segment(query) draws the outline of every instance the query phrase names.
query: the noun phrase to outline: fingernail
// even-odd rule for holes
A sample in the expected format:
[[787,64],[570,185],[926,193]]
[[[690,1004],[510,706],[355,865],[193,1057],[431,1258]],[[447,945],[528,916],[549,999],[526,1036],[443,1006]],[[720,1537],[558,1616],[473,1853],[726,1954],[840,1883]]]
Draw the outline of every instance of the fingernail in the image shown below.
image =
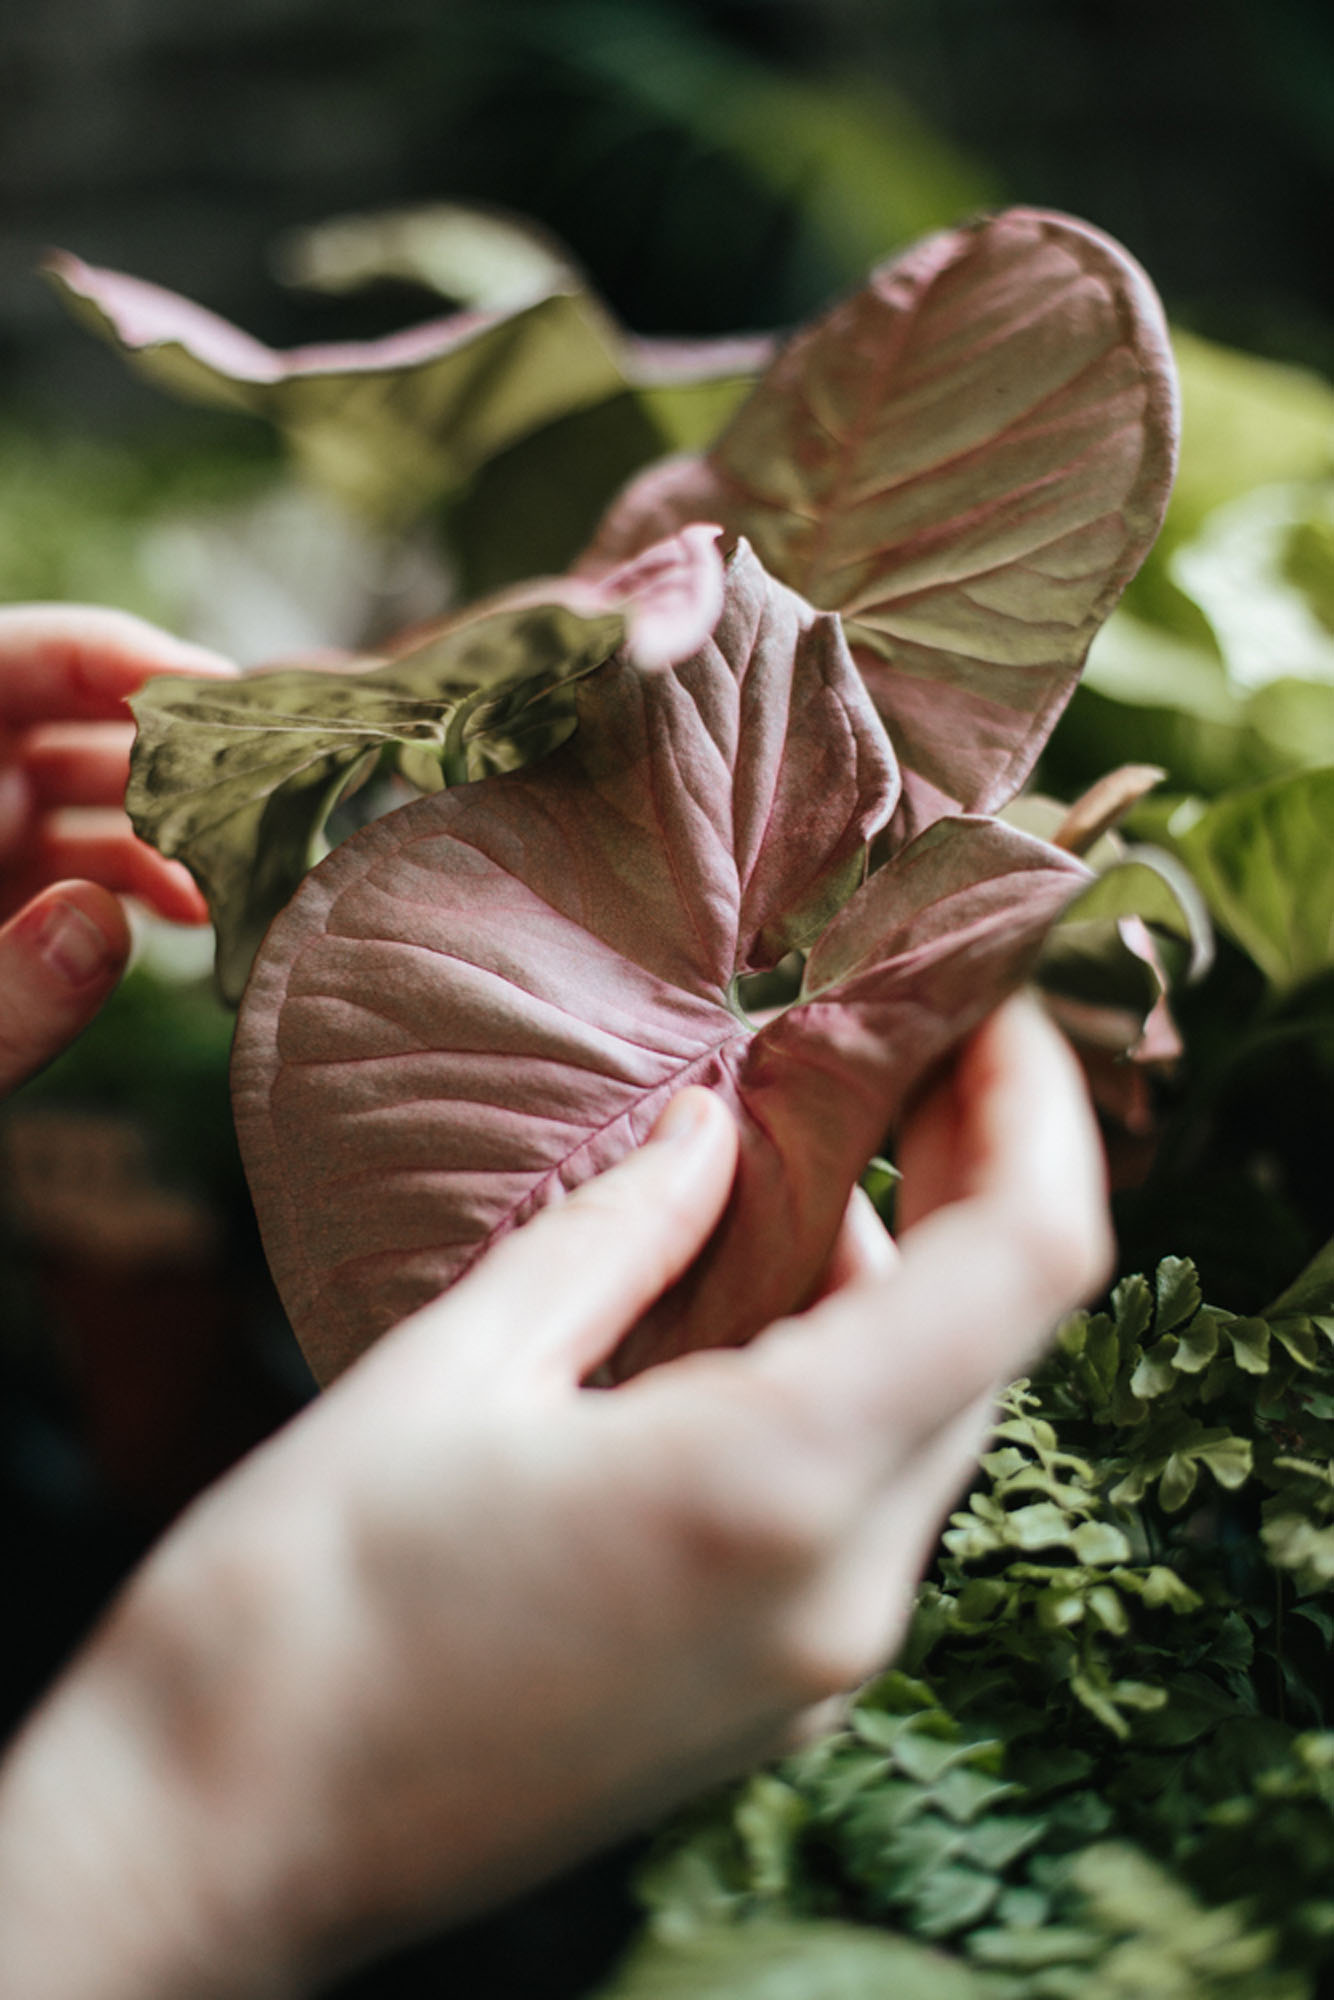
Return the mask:
[[710,1118],[709,1094],[701,1088],[691,1087],[674,1097],[659,1117],[649,1135],[647,1143],[676,1142],[693,1137]]
[[47,913],[37,937],[38,948],[47,966],[72,987],[85,986],[106,973],[118,959],[118,953],[98,926],[76,905],[57,901]]

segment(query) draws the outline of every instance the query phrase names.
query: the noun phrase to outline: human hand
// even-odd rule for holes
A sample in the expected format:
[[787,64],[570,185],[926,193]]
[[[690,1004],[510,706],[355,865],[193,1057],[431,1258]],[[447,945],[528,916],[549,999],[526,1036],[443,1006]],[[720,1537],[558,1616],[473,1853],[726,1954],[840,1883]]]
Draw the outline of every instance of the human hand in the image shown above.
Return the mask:
[[134,730],[124,699],[152,676],[165,673],[215,675],[235,672],[227,662],[120,611],[57,604],[0,607],[0,1011],[0,1095],[57,1055],[90,1020],[120,977],[129,951],[129,931],[118,894],[135,895],[167,919],[187,924],[206,921],[207,906],[186,870],[136,839],[121,806]]
[[737,1136],[722,1105],[702,1091],[682,1093],[647,1147],[501,1243],[454,1289],[380,1342],[309,1411],[186,1514],[13,1755],[0,1796],[0,1986],[30,2000],[289,1993],[389,1938],[478,1909],[784,1746],[809,1706],[871,1674],[895,1648],[941,1519],[974,1465],[994,1392],[1106,1270],[1109,1243],[1098,1141],[1072,1058],[1035,1008],[1021,1003],[988,1022],[912,1118],[902,1140],[905,1222],[898,1259],[872,1216],[853,1211],[823,1299],[741,1350],[691,1353],[608,1392],[579,1386],[711,1232],[730,1188]]

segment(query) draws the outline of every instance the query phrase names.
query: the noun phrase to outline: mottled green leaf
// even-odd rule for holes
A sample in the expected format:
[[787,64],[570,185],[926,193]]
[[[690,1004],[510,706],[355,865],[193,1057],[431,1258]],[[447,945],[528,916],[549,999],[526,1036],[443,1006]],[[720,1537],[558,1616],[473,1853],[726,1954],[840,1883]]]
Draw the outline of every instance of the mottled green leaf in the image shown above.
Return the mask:
[[301,668],[256,673],[234,681],[152,680],[130,701],[139,727],[125,803],[139,836],[188,865],[207,897],[218,936],[218,976],[225,997],[238,1000],[256,950],[271,921],[321,854],[324,824],[339,794],[387,746],[409,749],[435,770],[436,783],[518,765],[554,746],[571,726],[561,690],[605,661],[623,642],[649,665],[693,652],[706,637],[722,604],[722,566],[710,539],[693,530],[597,586],[558,580],[525,585],[417,636],[390,657],[353,671]]

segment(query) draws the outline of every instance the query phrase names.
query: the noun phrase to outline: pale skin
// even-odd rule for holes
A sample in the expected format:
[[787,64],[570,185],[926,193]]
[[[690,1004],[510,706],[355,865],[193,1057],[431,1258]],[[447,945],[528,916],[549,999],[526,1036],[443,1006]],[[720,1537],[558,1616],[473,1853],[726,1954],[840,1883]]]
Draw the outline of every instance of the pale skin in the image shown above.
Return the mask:
[[[1104,1278],[1110,1253],[1100,1148],[1075,1062],[1038,1010],[1016,1001],[988,1021],[908,1119],[898,1147],[905,1195],[897,1253],[865,1204],[852,1205],[821,1300],[740,1351],[699,1352],[605,1392],[580,1385],[707,1239],[731,1187],[737,1136],[727,1111],[705,1091],[683,1091],[642,1150],[505,1240],[462,1283],[391,1333],[311,1408],[195,1504],[162,1542],[14,1745],[0,1776],[0,1989],[33,2000],[249,2000],[314,1991],[332,1970],[397,1938],[477,1911],[790,1744],[815,1706],[872,1673],[893,1653],[939,1524],[974,1466],[997,1385],[1026,1365],[1056,1319]],[[48,996],[0,1018],[9,1082],[38,1065],[102,997],[93,984],[24,988],[37,932],[0,931],[0,992]],[[57,891],[100,926],[115,898],[86,883]],[[0,622],[0,691],[14,669]]]

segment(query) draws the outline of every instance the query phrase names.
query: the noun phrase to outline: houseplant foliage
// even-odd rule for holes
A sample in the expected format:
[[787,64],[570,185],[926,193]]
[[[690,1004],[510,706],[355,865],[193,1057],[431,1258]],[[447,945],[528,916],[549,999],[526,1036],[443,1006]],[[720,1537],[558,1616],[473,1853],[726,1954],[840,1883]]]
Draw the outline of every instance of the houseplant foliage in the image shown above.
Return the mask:
[[[1185,342],[1187,405],[1203,438],[1164,538],[1111,624],[1044,762],[1044,784],[1069,798],[1120,758],[1152,766],[1072,813],[1025,798],[1010,808],[1076,684],[1088,646],[1153,540],[1170,475],[1174,403],[1166,335],[1141,274],[1094,230],[1021,210],[920,245],[775,354],[758,345],[659,447],[677,450],[614,496],[574,575],[523,589],[561,645],[460,676],[447,648],[495,602],[360,659],[336,681],[295,661],[302,696],[282,713],[320,771],[263,897],[261,822],[286,780],[230,802],[250,831],[226,854],[236,887],[235,982],[268,911],[288,902],[258,960],[237,1051],[238,1111],[271,1250],[305,1342],[326,1375],[531,1208],[631,1145],[671,1087],[702,1075],[738,1109],[746,1147],[734,1212],[689,1282],[618,1359],[629,1370],[711,1332],[737,1339],[810,1287],[847,1190],[918,1074],[1034,963],[1080,1007],[1142,1019],[1159,996],[1185,914],[1148,857],[1090,880],[1064,847],[1101,842],[1117,813],[1192,872],[1221,932],[1219,963],[1197,990],[1175,993],[1190,1065],[1159,1161],[1180,1187],[1201,1146],[1235,1147],[1228,1065],[1296,1047],[1307,1066],[1329,1039],[1328,778],[1315,654],[1261,683],[1192,549],[1217,546],[1217,510],[1276,480],[1303,490],[1264,511],[1273,587],[1320,611],[1327,391]],[[1006,1996],[1294,1996],[1314,1992],[1330,1951],[1329,1615],[1334,1299],[1327,1256],[1278,1291],[1319,1240],[1292,1189],[1293,1227],[1266,1233],[1276,1195],[1256,1176],[1227,1309],[1204,1305],[1194,1267],[1169,1255],[1119,1284],[1106,1311],[1074,1316],[1034,1381],[1012,1387],[976,1490],[948,1528],[903,1657],[819,1745],[702,1806],[668,1831],[642,1880],[649,1927],[611,1988],[619,1994]],[[198,778],[219,745],[196,693],[180,682],[140,709],[139,822],[204,874],[201,852],[166,829],[221,825]],[[351,836],[299,886],[333,796],[372,761],[380,799],[430,793]],[[320,762],[365,680],[382,706],[337,766]],[[676,599],[677,634],[634,654],[657,578]],[[763,1295],[739,1246],[755,1219],[782,1251]],[[137,344],[106,274],[84,283],[106,330]],[[399,729],[382,705],[407,657],[425,668]],[[570,437],[568,412],[526,433],[547,454]],[[174,334],[136,345],[141,366],[166,364]],[[416,394],[390,350],[382,397]],[[1156,924],[1157,971],[1132,925],[1136,908]],[[324,479],[338,457],[295,445],[302,465]],[[459,520],[481,470],[453,472]],[[746,1019],[759,980],[780,1016]]]
[[[344,843],[271,930],[241,1014],[234,1074],[238,1127],[279,1287],[317,1371],[327,1376],[529,1213],[634,1145],[671,1091],[696,1078],[724,1091],[741,1115],[743,1161],[727,1222],[697,1269],[619,1359],[625,1369],[708,1339],[741,1340],[812,1291],[851,1187],[912,1085],[1031,964],[1044,934],[1086,877],[1069,855],[978,816],[1013,795],[1070,692],[1093,632],[1149,546],[1167,495],[1174,447],[1171,361],[1157,303],[1136,266],[1098,233],[1065,219],[1015,211],[937,238],[874,274],[862,293],[787,345],[705,460],[659,473],[617,502],[571,584],[529,587],[460,620],[361,675],[266,674],[215,700],[170,684],[139,699],[140,747],[129,802],[142,831],[186,860],[212,894],[232,982],[353,763],[388,739],[419,754],[437,707],[441,791]],[[327,358],[267,359],[186,305],[65,261],[59,271],[148,368],[185,368],[191,386],[230,374],[302,399],[319,392]],[[478,337],[471,314],[358,363],[393,390]],[[570,742],[529,768],[489,777],[468,750],[495,744],[493,767],[524,762],[542,697],[579,680]],[[681,623],[650,652],[634,632],[618,654],[607,616],[646,577],[655,602],[667,575]],[[796,1003],[755,1033],[737,982],[806,954]],[[550,639],[552,600],[601,592],[598,634]],[[712,512],[733,546],[720,618],[701,536]],[[529,645],[534,594],[547,600],[536,662]],[[751,1245],[772,1244],[759,1281]]]

